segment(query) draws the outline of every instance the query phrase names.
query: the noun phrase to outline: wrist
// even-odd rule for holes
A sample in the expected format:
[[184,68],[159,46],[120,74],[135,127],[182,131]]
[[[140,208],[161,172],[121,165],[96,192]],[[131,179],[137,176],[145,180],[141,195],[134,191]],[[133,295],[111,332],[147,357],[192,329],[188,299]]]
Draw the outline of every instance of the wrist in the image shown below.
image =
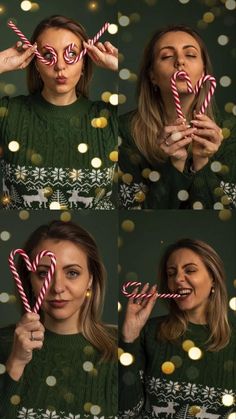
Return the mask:
[[26,364],[18,361],[14,359],[14,358],[10,356],[6,363],[6,370],[10,377],[15,381],[19,381],[19,380],[23,374]]
[[200,157],[194,158],[194,156],[193,156],[191,168],[192,168],[193,172],[196,172],[202,169],[202,168],[208,164],[209,160],[209,158],[207,157]]
[[183,173],[185,166],[185,161],[187,160],[175,159],[171,157],[170,159],[172,166],[174,166],[179,172]]

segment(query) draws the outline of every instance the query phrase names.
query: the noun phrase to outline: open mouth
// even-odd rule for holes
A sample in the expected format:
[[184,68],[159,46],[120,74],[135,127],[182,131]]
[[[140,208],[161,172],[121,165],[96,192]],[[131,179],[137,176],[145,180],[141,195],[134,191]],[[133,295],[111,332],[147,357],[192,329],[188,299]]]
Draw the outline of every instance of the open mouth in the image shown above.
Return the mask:
[[184,297],[188,297],[193,291],[192,289],[188,288],[178,288],[175,292],[180,295],[180,296],[184,298]]

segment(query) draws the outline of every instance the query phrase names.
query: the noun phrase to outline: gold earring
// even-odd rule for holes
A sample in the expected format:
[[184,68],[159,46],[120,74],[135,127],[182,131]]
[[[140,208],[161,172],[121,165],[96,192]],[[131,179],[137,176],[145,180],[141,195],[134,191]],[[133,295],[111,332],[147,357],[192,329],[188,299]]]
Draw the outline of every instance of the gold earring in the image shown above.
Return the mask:
[[92,293],[91,289],[87,289],[86,293],[86,297],[89,298],[90,298]]
[[215,288],[213,286],[211,289],[211,294],[214,294],[215,292]]

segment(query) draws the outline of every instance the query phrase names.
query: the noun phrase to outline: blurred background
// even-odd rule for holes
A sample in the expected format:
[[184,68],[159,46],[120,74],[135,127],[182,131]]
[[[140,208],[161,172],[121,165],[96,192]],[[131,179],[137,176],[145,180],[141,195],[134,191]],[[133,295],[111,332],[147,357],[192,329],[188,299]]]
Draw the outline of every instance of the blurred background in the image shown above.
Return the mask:
[[[135,90],[135,86],[141,58],[144,47],[154,32],[161,27],[172,24],[187,24],[199,32],[206,44],[213,64],[214,74],[217,80],[217,87],[215,95],[217,103],[221,113],[226,112],[225,120],[227,120],[227,116],[236,115],[236,103],[235,99],[236,83],[235,69],[236,55],[236,35],[235,31],[236,13],[236,0],[138,0],[118,0],[119,15],[118,19],[119,27],[119,44],[120,58],[119,81],[119,93],[120,113],[124,113],[136,107]],[[230,135],[230,131],[224,133],[225,138]],[[230,124],[225,121],[225,128]]]
[[21,210],[23,211],[12,210],[10,211],[0,211],[0,264],[1,268],[0,287],[0,327],[8,325],[17,322],[20,317],[19,305],[16,303],[15,290],[15,283],[8,264],[8,257],[11,250],[22,247],[30,234],[38,227],[53,220],[72,221],[77,223],[88,231],[94,238],[98,246],[102,259],[107,271],[107,289],[103,316],[103,320],[107,323],[117,324],[117,260],[118,256],[117,247],[117,215],[116,211],[101,211],[81,210],[76,212],[62,211],[53,211],[47,210],[31,211]]
[[[108,31],[100,38],[102,42],[107,40],[117,46],[117,15],[116,0],[82,0],[78,1],[72,0],[39,0],[35,1],[23,0],[0,0],[0,34],[1,44],[0,49],[3,50],[15,44],[19,39],[13,31],[7,27],[8,20],[12,19],[27,38],[30,38],[35,27],[41,20],[54,14],[61,14],[79,21],[85,28],[89,37],[93,38],[96,34],[107,21],[111,24]],[[90,90],[90,98],[93,100],[101,100],[105,92],[105,101],[109,101],[111,94],[116,95],[111,98],[116,105],[117,97],[117,73],[96,67]],[[25,81],[26,76],[25,71],[16,71],[0,75],[0,96],[12,96],[28,93]]]
[[[235,295],[236,281],[236,237],[235,233],[236,229],[236,212],[228,210],[216,211],[207,210],[201,211],[197,211],[191,210],[187,211],[173,210],[166,211],[162,210],[155,211],[149,210],[141,211],[120,211],[119,230],[119,267],[120,289],[122,284],[128,281],[136,281],[153,285],[157,282],[157,273],[160,259],[164,252],[167,246],[179,239],[184,238],[200,239],[206,242],[215,249],[223,261],[226,273],[227,285],[229,300],[229,313],[231,320],[236,320],[236,299]],[[167,313],[168,307],[164,299],[158,299],[151,316],[162,315]],[[120,317],[121,323],[125,312],[125,306],[128,300],[120,291],[120,305],[119,309]],[[132,292],[131,288],[127,291]]]

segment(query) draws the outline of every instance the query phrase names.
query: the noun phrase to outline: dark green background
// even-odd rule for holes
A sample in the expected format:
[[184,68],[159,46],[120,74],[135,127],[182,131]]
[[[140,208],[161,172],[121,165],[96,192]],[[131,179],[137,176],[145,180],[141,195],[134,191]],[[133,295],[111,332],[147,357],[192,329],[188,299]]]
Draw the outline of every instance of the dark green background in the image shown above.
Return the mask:
[[[144,47],[154,32],[165,25],[182,23],[190,26],[199,32],[206,44],[213,64],[214,71],[217,81],[217,87],[215,95],[217,103],[222,112],[227,102],[235,102],[235,91],[236,87],[235,68],[236,49],[235,44],[236,39],[235,32],[235,9],[231,11],[226,9],[223,0],[190,0],[187,4],[182,4],[177,0],[119,0],[118,3],[120,14],[131,17],[131,22],[128,26],[119,28],[119,47],[120,53],[124,55],[124,61],[121,61],[120,68],[127,68],[133,73],[137,74],[141,57]],[[131,110],[135,107],[135,82],[119,80],[119,92],[125,95],[128,101],[119,108],[121,113]],[[212,12],[215,16],[215,20],[207,25],[204,29],[198,28],[198,23],[206,12]],[[229,87],[221,87],[219,80],[224,74],[231,78],[232,82]],[[220,46],[217,41],[218,36],[223,34],[229,36],[229,43],[225,46]],[[133,13],[137,13],[139,16],[139,22],[133,22],[132,17]]]
[[[116,211],[102,211],[82,210],[77,212],[71,212],[72,217],[72,221],[77,222],[91,233],[95,239],[99,249],[108,274],[107,288],[103,318],[105,322],[117,324],[117,259],[118,255],[117,248],[117,226],[118,216]],[[29,212],[30,216],[28,220],[22,221],[19,217],[19,211],[0,211],[0,232],[7,231],[12,235],[8,241],[0,241],[0,264],[1,268],[0,281],[0,293],[5,292],[10,294],[14,294],[14,282],[8,264],[8,257],[12,249],[21,248],[31,232],[39,226],[51,220],[60,219],[61,211],[42,210]],[[10,303],[0,303],[0,327],[18,321],[19,315],[16,304]]]
[[[119,223],[120,225],[120,240],[121,244],[119,250],[120,276],[120,285],[129,280],[139,281],[145,283],[155,284],[157,279],[157,271],[160,258],[167,246],[178,239],[187,237],[198,239],[205,241],[215,249],[223,260],[226,272],[229,298],[235,297],[235,289],[233,283],[236,278],[236,212],[231,212],[231,218],[227,221],[221,221],[219,218],[219,212],[210,210],[198,211],[159,210],[157,211],[148,210],[144,211],[121,211]],[[167,311],[164,300],[158,299],[152,315],[163,315]],[[131,232],[127,232],[122,229],[122,222],[127,219],[134,221],[135,229]],[[120,301],[122,305],[121,320],[124,313],[124,306],[128,299],[120,292]],[[230,310],[230,316],[235,318],[236,311]]]
[[[73,0],[36,0],[40,7],[38,11],[31,11],[25,12],[20,8],[21,0],[2,0],[1,4],[5,9],[5,13],[0,14],[0,36],[1,44],[0,49],[3,50],[15,44],[18,38],[14,32],[7,27],[7,21],[11,18],[15,19],[20,30],[29,38],[37,24],[43,19],[53,14],[61,14],[78,20],[85,28],[89,37],[93,37],[101,28],[106,21],[113,23],[117,23],[117,15],[116,2],[112,1],[101,0],[92,2],[93,1],[81,0],[77,1]],[[117,87],[117,73],[96,67],[94,74],[94,78],[91,85],[90,96],[91,100],[99,100],[103,91],[110,91],[115,94]],[[4,95],[3,87],[5,83],[13,83],[16,87],[16,91],[13,96],[20,94],[28,94],[25,79],[25,71],[16,71],[0,75],[0,96]],[[101,41],[108,40],[117,46],[117,34],[111,35],[107,32],[101,37]],[[97,4],[97,8],[91,11],[89,7],[91,3]]]

